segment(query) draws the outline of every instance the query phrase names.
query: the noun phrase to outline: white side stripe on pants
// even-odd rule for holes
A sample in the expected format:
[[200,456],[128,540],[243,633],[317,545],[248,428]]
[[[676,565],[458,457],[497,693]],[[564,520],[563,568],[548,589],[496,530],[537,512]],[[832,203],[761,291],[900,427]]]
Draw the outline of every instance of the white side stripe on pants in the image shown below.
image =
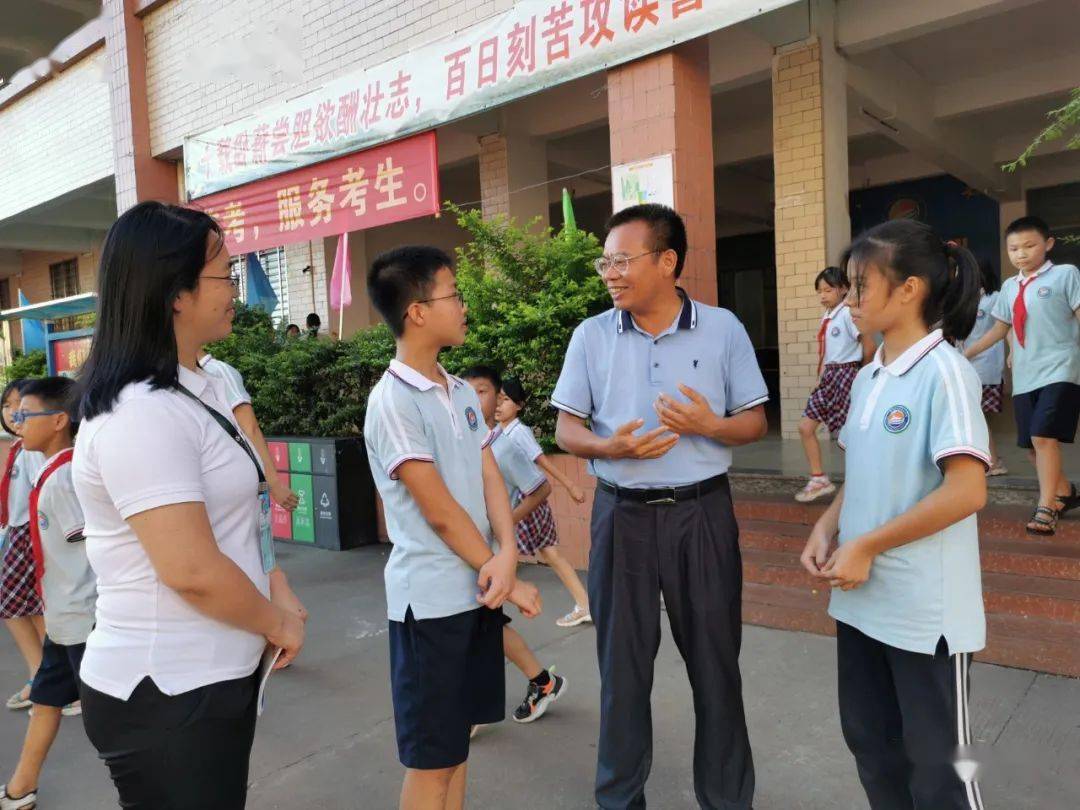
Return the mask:
[[[969,695],[969,685],[970,653],[960,653],[953,656],[954,664],[956,699],[957,729],[958,745],[967,747],[971,745],[971,735],[968,699]],[[964,783],[970,810],[984,810],[978,783],[973,779]]]

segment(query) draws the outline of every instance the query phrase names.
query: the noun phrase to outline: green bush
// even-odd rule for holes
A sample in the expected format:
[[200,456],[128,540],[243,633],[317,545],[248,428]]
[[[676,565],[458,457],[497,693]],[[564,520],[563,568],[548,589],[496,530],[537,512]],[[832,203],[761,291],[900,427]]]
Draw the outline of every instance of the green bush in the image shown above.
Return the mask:
[[[484,221],[479,212],[449,208],[473,240],[457,252],[458,283],[469,309],[469,331],[465,344],[444,353],[443,362],[452,373],[482,362],[519,377],[532,396],[522,419],[540,430],[545,446],[553,447],[554,414],[548,405],[572,331],[583,319],[611,306],[603,284],[590,265],[602,250],[595,237],[582,231],[538,233],[502,219]],[[394,356],[395,346],[390,330],[383,325],[362,331],[344,341],[286,338],[263,311],[238,306],[232,335],[209,348],[212,354],[237,368],[243,376],[264,433],[268,435],[360,436],[368,394]]]
[[16,351],[10,364],[3,369],[4,384],[17,379],[43,377],[47,375],[47,365],[45,352],[41,350],[36,350],[25,354]]

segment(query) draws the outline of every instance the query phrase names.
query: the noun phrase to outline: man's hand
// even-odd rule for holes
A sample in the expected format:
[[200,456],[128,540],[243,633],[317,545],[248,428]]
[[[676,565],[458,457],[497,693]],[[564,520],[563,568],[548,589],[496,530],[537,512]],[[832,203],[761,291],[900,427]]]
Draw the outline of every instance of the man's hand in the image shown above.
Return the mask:
[[516,554],[500,553],[494,555],[480,568],[478,576],[478,585],[481,592],[476,596],[479,602],[492,609],[500,607],[512,593],[516,583],[516,571],[517,563]]
[[287,486],[279,481],[270,486],[270,494],[271,498],[278,506],[291,512],[297,508],[299,501],[299,496]]
[[709,436],[713,433],[717,417],[710,407],[705,397],[695,390],[685,385],[679,384],[679,391],[689,399],[690,403],[683,403],[666,394],[661,394],[653,405],[660,419],[661,425],[680,435],[698,435]]
[[854,540],[838,547],[833,553],[828,562],[821,570],[821,575],[829,580],[831,586],[840,588],[845,591],[858,588],[868,580],[874,556],[860,540]]
[[802,553],[800,557],[800,561],[804,568],[814,577],[823,578],[822,569],[829,559],[829,550],[832,543],[832,538],[818,523],[813,528]]
[[614,459],[635,459],[639,460],[659,458],[668,452],[676,443],[680,437],[675,433],[671,433],[667,427],[662,426],[635,437],[633,432],[644,425],[644,419],[638,419],[620,426],[607,441],[607,457]]
[[542,612],[542,600],[539,590],[534,584],[518,579],[508,600],[517,607],[526,618],[534,618]]

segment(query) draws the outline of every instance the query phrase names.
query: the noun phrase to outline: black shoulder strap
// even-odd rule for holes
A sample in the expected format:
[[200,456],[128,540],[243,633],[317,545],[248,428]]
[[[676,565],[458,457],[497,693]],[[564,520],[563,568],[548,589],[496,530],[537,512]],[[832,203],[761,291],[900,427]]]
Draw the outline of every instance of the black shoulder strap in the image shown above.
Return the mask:
[[262,467],[249,444],[229,419],[203,401],[184,386],[177,383],[177,390],[202,406],[232,439],[244,450],[255,466],[257,471],[260,485],[267,483]]

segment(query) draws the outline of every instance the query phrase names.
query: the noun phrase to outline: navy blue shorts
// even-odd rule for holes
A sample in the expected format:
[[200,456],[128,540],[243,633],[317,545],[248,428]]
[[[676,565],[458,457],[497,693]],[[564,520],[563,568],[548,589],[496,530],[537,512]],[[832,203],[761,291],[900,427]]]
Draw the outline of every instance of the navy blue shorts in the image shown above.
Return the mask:
[[1060,382],[1014,396],[1013,400],[1017,432],[1017,443],[1019,447],[1032,449],[1032,437],[1051,438],[1066,443],[1073,443],[1080,418],[1080,385],[1066,382]]
[[86,644],[66,645],[55,644],[46,634],[44,638],[41,663],[31,684],[30,699],[33,704],[61,708],[79,699],[79,671]]
[[410,607],[403,622],[389,621],[391,683],[399,758],[404,767],[416,769],[437,769],[454,767],[468,760],[470,731],[473,725],[494,723],[505,719],[505,677],[502,636],[503,611],[480,608],[442,618],[415,620]]

